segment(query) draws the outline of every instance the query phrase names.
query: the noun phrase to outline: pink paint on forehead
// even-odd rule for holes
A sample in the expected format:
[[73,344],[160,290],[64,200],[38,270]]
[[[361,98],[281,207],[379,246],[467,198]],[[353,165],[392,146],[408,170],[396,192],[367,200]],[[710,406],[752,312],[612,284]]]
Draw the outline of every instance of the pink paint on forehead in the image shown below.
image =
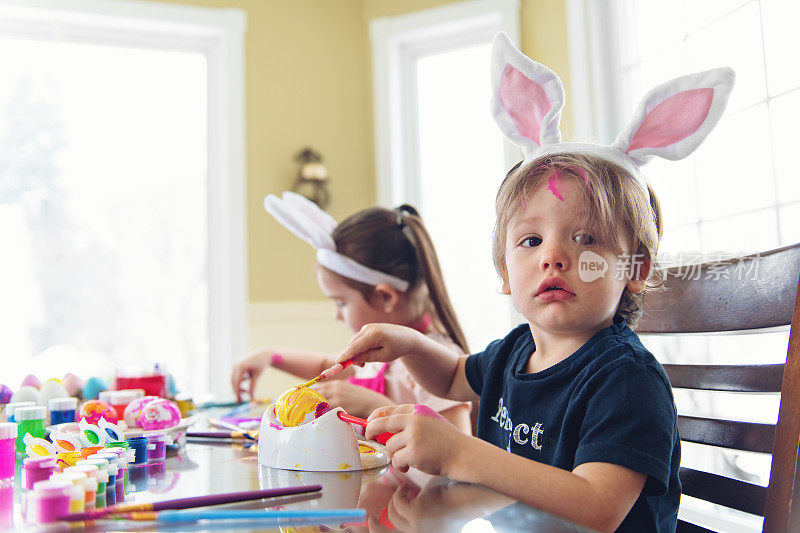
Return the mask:
[[444,418],[440,414],[429,407],[421,404],[415,404],[414,407],[414,414],[418,414],[418,415],[431,417],[438,418]]
[[562,183],[560,170],[555,170],[548,179],[548,184],[547,189],[558,199],[563,202],[565,199],[559,191],[559,187]]

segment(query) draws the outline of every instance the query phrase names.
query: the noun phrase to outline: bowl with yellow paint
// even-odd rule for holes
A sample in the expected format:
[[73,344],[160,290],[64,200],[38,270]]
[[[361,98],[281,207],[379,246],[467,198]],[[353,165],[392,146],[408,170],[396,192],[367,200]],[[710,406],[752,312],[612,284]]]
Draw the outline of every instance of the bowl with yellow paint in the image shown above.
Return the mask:
[[342,472],[364,470],[355,430],[350,425],[339,419],[337,413],[344,412],[341,408],[330,409],[319,417],[310,419],[295,426],[284,425],[279,419],[275,405],[271,405],[263,415],[259,431],[258,454],[259,463],[269,467],[289,470]]

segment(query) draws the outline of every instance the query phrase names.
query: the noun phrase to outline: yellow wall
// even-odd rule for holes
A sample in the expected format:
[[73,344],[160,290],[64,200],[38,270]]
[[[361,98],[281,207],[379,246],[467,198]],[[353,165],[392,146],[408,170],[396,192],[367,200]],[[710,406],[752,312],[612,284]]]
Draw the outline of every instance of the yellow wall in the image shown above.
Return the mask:
[[[175,3],[209,7],[226,7],[242,9],[247,13],[246,69],[247,205],[250,302],[317,299],[322,297],[313,274],[314,255],[310,246],[293,236],[263,211],[262,202],[265,194],[281,192],[291,186],[297,169],[294,157],[304,146],[311,146],[322,154],[330,173],[332,202],[328,211],[338,220],[375,202],[371,51],[369,37],[369,20],[376,17],[397,15],[450,3],[443,0],[168,0]],[[522,47],[525,52],[548,65],[560,74],[569,89],[565,0],[521,0]]]

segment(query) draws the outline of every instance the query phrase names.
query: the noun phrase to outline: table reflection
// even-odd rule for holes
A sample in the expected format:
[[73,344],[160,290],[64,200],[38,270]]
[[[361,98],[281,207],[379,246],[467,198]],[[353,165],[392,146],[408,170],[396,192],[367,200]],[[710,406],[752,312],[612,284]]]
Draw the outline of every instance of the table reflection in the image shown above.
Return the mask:
[[[457,483],[446,478],[429,476],[414,470],[402,474],[390,466],[371,470],[351,472],[309,472],[274,469],[258,465],[256,445],[233,445],[223,442],[191,441],[178,449],[169,450],[167,459],[129,468],[129,488],[125,503],[142,503],[201,495],[319,483],[323,486],[322,492],[230,505],[226,508],[251,509],[304,509],[311,510],[361,508],[366,510],[366,520],[359,523],[339,523],[307,521],[276,529],[265,529],[257,523],[230,522],[176,525],[169,527],[159,524],[158,530],[248,530],[294,532],[334,531],[377,532],[526,531],[579,531],[576,527],[477,485]],[[76,529],[64,523],[36,527],[23,523],[24,499],[17,483],[0,485],[0,529],[11,528],[39,531],[67,531]],[[157,524],[105,520],[82,524],[89,531],[152,531]]]

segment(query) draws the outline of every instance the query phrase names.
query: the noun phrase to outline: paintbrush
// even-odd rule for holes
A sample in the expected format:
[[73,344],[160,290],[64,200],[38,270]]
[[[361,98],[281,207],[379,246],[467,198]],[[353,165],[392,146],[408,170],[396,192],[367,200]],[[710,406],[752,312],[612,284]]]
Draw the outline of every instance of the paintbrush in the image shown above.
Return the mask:
[[325,370],[319,375],[311,380],[298,386],[295,388],[308,387],[320,381],[331,377],[337,374],[346,368],[353,364],[352,359],[346,361],[342,363],[338,363]]
[[318,484],[299,486],[219,494],[185,498],[150,503],[134,504],[122,504],[111,506],[101,510],[70,514],[59,518],[60,520],[73,521],[85,521],[105,518],[115,514],[131,512],[154,511],[187,509],[208,506],[255,500],[321,491],[322,486]]
[[187,438],[202,438],[227,439],[257,441],[258,439],[258,430],[252,431],[219,431],[197,432],[187,432],[186,434]]
[[[366,428],[368,421],[365,419],[346,414],[346,413],[340,411],[336,413],[340,419],[346,422],[352,423],[363,426],[365,428]],[[385,445],[388,440],[394,435],[394,433],[386,432],[375,436],[375,440],[381,444]]]
[[216,510],[192,511],[133,512],[116,518],[139,521],[180,522],[192,522],[200,520],[245,520],[258,521],[260,525],[281,525],[283,521],[304,520],[312,519],[317,521],[330,520],[341,520],[346,521],[364,519],[367,511],[363,509],[319,509],[317,510]]

